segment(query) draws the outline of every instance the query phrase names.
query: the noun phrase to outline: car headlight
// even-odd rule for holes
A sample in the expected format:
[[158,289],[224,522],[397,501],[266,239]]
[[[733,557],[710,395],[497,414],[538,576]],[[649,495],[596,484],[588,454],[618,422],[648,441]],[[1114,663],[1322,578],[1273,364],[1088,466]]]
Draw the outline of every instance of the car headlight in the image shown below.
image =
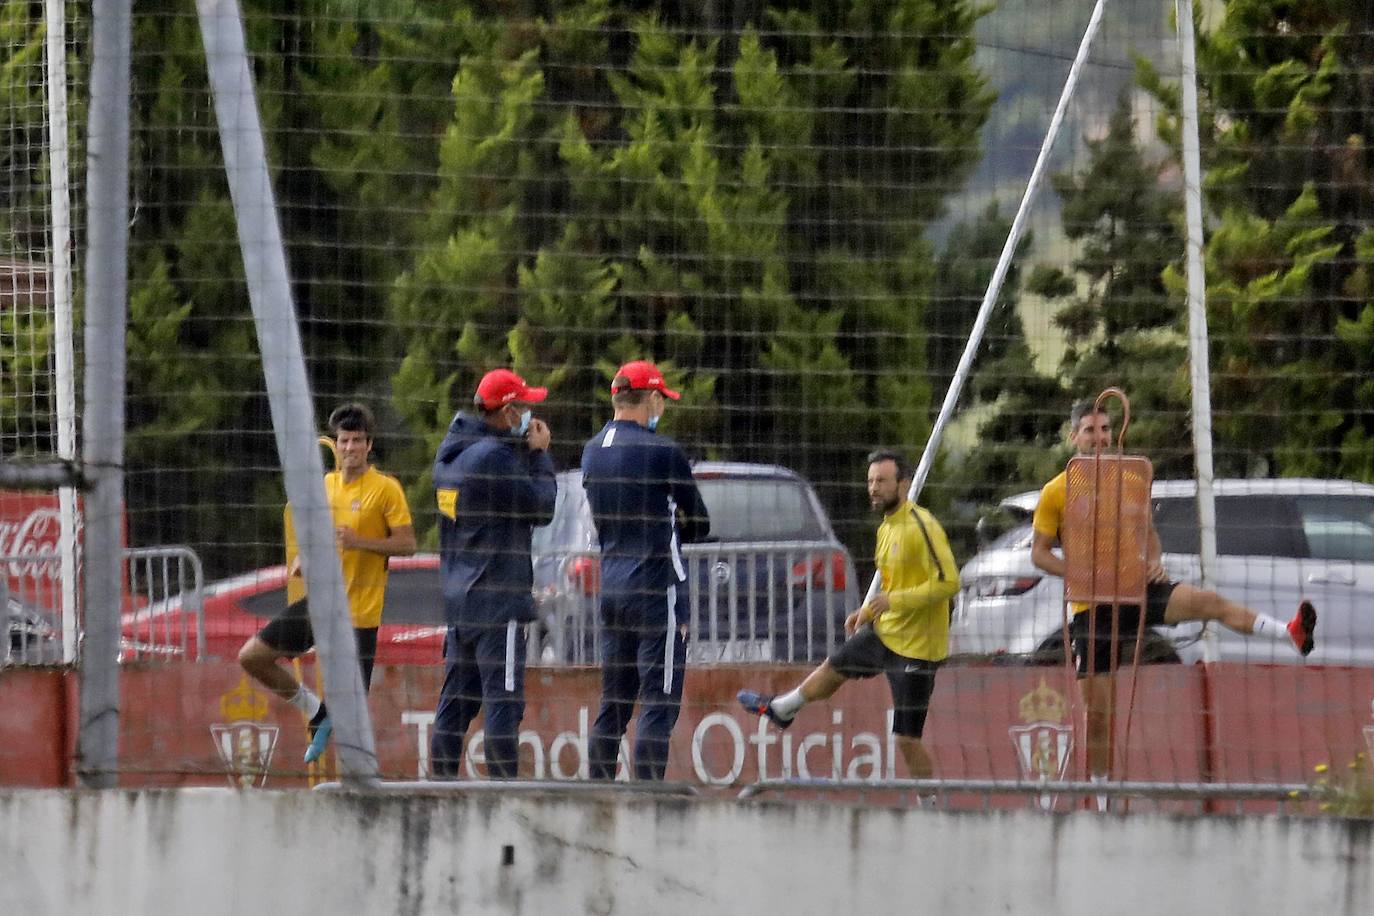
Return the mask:
[[1025,576],[983,576],[974,578],[967,589],[971,597],[980,598],[1013,596],[1023,594],[1036,586],[1041,580],[1042,576],[1027,575]]

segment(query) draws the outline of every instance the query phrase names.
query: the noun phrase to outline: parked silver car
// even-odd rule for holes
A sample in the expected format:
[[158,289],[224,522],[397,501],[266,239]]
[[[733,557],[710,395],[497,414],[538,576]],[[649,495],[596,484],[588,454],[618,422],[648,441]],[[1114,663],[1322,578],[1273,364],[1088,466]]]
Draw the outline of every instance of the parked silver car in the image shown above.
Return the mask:
[[[794,472],[781,466],[730,462],[699,462],[692,470],[711,518],[711,541],[683,546],[689,584],[688,663],[799,661],[817,661],[843,641],[843,617],[857,606],[861,597],[852,559],[838,539],[810,483]],[[544,660],[588,664],[600,661],[596,606],[599,584],[599,545],[579,470],[558,474],[558,496],[552,523],[534,530],[533,545],[536,600],[548,640],[543,651]]]
[[[1320,612],[1317,646],[1306,664],[1374,666],[1374,485],[1332,480],[1216,480],[1218,562],[1211,585],[1225,596],[1280,619],[1289,620],[1302,597],[1312,600]],[[1007,498],[1000,507],[1012,526],[986,544],[961,572],[964,585],[953,610],[950,651],[957,654],[990,656],[1035,663],[1063,663],[1062,625],[1064,609],[1062,579],[1044,574],[1030,562],[1031,518],[1039,493],[1034,491]],[[1152,489],[1153,513],[1164,551],[1163,564],[1173,579],[1200,584],[1196,488],[1194,481],[1156,481]],[[1142,655],[1154,661],[1191,661],[1203,658],[1200,624],[1158,629],[1148,637]],[[1272,642],[1247,638],[1215,626],[1219,660],[1287,664],[1300,662],[1298,654]]]

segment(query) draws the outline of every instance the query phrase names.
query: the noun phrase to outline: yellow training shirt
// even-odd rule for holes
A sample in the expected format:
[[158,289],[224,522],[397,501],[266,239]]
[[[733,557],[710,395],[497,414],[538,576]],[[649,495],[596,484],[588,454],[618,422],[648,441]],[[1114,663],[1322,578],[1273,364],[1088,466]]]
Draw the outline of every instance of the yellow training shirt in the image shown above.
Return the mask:
[[[1059,542],[1066,507],[1067,491],[1067,471],[1064,471],[1049,481],[1042,489],[1032,520],[1033,531]],[[1077,614],[1088,609],[1089,605],[1081,602],[1070,602],[1072,613]]]
[[909,501],[905,501],[885,517],[878,530],[875,561],[881,580],[882,591],[887,594],[891,606],[874,621],[875,632],[889,649],[903,657],[939,662],[947,657],[951,599],[960,588],[959,572],[945,533],[931,513]]
[[[344,483],[340,471],[326,474],[324,480],[327,499],[335,526],[350,526],[361,538],[384,539],[396,528],[411,525],[412,517],[402,488],[395,478],[370,467],[352,483]],[[342,571],[354,628],[374,628],[380,626],[388,570],[387,557],[367,550],[350,549],[340,551]],[[298,549],[289,505],[285,517],[285,535],[288,567],[294,559]],[[288,580],[287,593],[288,605],[306,596],[304,577],[294,576]]]

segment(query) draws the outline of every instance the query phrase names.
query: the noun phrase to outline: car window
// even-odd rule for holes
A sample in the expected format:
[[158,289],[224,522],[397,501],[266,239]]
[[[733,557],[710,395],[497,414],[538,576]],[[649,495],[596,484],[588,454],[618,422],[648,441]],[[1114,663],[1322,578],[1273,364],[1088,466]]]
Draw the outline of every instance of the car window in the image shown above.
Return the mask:
[[1031,525],[1025,524],[1013,528],[999,535],[987,543],[983,550],[1008,549],[1021,549],[1030,547],[1033,539],[1033,529]]
[[1160,539],[1163,553],[1198,554],[1200,550],[1195,498],[1159,498],[1153,501],[1153,514],[1155,526]]
[[[1297,558],[1308,556],[1307,541],[1298,523],[1293,497],[1284,495],[1241,495],[1216,497],[1218,555],[1231,556],[1269,556]],[[1164,553],[1197,554],[1200,550],[1195,497],[1156,498],[1153,502],[1155,523]]]
[[1297,504],[1311,557],[1321,559],[1374,562],[1374,498],[1347,495],[1298,496]]
[[255,617],[269,619],[282,612],[286,608],[285,587],[280,587],[255,593],[241,599],[237,603],[245,611]]
[[[441,589],[438,567],[394,569],[389,572],[383,607],[383,622],[390,624],[418,623],[435,624],[444,622],[444,613],[440,599]],[[281,613],[286,607],[285,587],[278,587],[247,596],[238,601],[239,606],[250,615],[258,618],[269,619]]]
[[697,483],[711,518],[711,535],[724,542],[791,540],[813,540],[825,537],[825,531],[809,499],[805,486],[800,481],[774,478],[698,478]]

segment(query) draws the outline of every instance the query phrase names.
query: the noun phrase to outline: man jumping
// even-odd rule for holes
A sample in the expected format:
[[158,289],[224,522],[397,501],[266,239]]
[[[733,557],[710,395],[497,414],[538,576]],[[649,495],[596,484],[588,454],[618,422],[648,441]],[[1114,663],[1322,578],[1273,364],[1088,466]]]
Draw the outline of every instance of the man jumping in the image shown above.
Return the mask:
[[[1236,632],[1290,645],[1304,657],[1313,651],[1318,612],[1309,601],[1302,601],[1294,617],[1287,624],[1209,591],[1169,580],[1161,565],[1162,546],[1152,521],[1148,542],[1145,620],[1146,626],[1175,625],[1188,621],[1216,621]],[[1120,662],[1124,646],[1132,646],[1139,624],[1140,607],[1132,605],[1119,606],[1118,633],[1133,635],[1130,640],[1119,640],[1115,660],[1110,642],[1112,604],[1097,605],[1090,616],[1088,604],[1075,602],[1070,630],[1078,680],[1087,715],[1087,749],[1090,780],[1103,783],[1109,778],[1111,761],[1111,721],[1114,708],[1114,683],[1110,675],[1113,661]],[[1060,538],[1066,508],[1067,470],[1044,485],[1033,518],[1032,562],[1045,572],[1062,578],[1066,571],[1066,561],[1051,550]],[[1091,401],[1081,401],[1073,407],[1070,417],[1070,438],[1079,456],[1088,456],[1111,445],[1112,428],[1109,416]],[[1090,619],[1096,635],[1095,645],[1088,646]],[[1105,809],[1105,796],[1098,798],[1099,808]]]

